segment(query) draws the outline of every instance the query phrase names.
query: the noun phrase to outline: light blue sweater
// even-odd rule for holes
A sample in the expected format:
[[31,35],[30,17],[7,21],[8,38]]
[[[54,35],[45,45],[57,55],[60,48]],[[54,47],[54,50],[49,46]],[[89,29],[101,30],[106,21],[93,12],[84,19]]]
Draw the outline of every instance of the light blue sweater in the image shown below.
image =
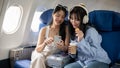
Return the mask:
[[[97,32],[95,28],[91,27],[88,29],[87,29],[86,33],[85,38],[84,38],[79,42],[74,41],[76,40],[71,40],[71,42],[76,42],[77,44],[77,57],[76,55],[77,58],[76,59],[78,63],[82,66],[86,65],[91,62],[95,60],[96,61],[97,61],[109,64],[111,61],[108,56],[106,52],[101,46],[102,39],[101,35]],[[75,57],[75,55],[72,55],[72,57]],[[77,41],[77,38],[76,39]]]

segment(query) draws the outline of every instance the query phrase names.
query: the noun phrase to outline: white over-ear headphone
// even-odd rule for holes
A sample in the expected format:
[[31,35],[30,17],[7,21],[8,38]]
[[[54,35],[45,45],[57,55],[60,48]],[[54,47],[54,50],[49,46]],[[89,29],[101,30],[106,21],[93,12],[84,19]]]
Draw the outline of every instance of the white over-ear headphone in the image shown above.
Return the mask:
[[86,14],[83,18],[83,24],[87,24],[89,20],[88,13],[88,11],[83,3],[79,3],[81,4],[79,6],[85,10],[87,14],[87,16]]

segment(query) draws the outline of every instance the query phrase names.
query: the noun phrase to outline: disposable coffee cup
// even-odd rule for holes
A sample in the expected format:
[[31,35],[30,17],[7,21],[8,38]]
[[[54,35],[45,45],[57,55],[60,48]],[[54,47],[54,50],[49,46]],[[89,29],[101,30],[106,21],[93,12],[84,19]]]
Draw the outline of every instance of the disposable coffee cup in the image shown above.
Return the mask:
[[70,53],[72,54],[76,54],[76,51],[77,47],[76,43],[70,43],[70,46],[69,46],[71,50]]

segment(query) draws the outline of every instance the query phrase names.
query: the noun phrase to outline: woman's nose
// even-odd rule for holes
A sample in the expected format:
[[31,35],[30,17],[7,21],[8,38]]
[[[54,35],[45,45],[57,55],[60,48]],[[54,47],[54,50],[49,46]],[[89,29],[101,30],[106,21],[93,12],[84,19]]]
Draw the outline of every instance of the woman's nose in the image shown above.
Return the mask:
[[61,17],[60,18],[59,16],[59,21],[61,21],[65,19]]

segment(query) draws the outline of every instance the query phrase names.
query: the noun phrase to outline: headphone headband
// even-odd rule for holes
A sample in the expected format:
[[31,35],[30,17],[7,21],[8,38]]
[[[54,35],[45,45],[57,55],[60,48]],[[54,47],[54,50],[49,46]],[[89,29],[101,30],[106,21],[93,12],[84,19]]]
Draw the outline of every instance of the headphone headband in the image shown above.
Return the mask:
[[86,24],[87,24],[89,19],[88,15],[88,11],[85,5],[86,4],[80,3],[79,7],[83,8],[85,10],[87,14],[87,16],[86,14],[83,18],[83,23]]

